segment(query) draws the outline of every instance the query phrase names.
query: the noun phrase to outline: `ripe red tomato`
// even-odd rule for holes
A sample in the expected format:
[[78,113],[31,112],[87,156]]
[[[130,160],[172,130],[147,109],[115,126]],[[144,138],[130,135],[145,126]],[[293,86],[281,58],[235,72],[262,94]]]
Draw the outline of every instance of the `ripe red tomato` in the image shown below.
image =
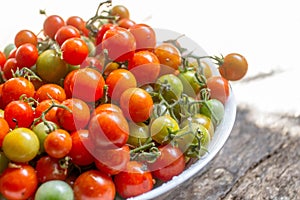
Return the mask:
[[58,30],[55,35],[55,41],[61,46],[64,42],[65,41],[70,38],[80,38],[81,35],[80,34],[79,30],[73,26],[69,25],[65,25],[58,29]]
[[80,32],[82,34],[80,35],[89,36],[89,31],[86,27],[86,23],[81,17],[77,16],[73,16],[69,17],[66,21],[66,24],[69,25],[76,27]]
[[2,93],[3,94],[2,99],[4,106],[8,104],[11,101],[15,100],[19,100],[20,96],[23,95],[29,98],[30,97],[34,97],[35,89],[33,84],[28,80],[22,77],[16,77],[8,80],[3,84]]
[[102,42],[102,49],[106,49],[108,54],[108,56],[111,60],[119,62],[124,62],[130,60],[133,56],[136,49],[136,42],[134,36],[126,29],[121,27],[117,27],[112,29],[108,29],[104,34]]
[[133,74],[129,71],[126,69],[116,69],[109,74],[106,79],[106,84],[108,87],[108,92],[109,98],[110,96],[112,100],[117,101],[125,90],[129,88],[133,88],[137,87],[137,83],[135,78]]
[[[61,103],[54,99],[53,100],[49,99],[45,99],[45,100],[39,102],[36,107],[34,111],[34,118],[37,118],[41,116],[43,112],[50,108],[50,106],[54,103],[58,104]],[[45,119],[48,121],[54,122],[55,124],[59,124],[58,119],[56,115],[56,113],[58,109],[58,107],[52,107],[45,115]]]
[[122,113],[123,115],[121,108],[118,106],[114,104],[108,103],[103,103],[105,104],[101,104],[95,108],[95,111],[94,109],[91,115],[92,117],[99,113],[104,112],[111,113],[109,112]]
[[90,199],[105,200],[113,200],[115,197],[116,193],[115,186],[111,177],[97,170],[89,170],[85,172],[84,172],[77,177],[79,178],[76,179],[73,187],[75,199],[80,200]]
[[213,76],[207,79],[207,86],[210,90],[210,98],[219,100],[220,101],[221,101],[224,105],[227,100],[229,95],[229,85],[228,81],[224,78],[220,76]]
[[158,58],[161,64],[162,64],[169,67],[174,70],[177,70],[179,66],[180,66],[182,61],[181,56],[181,54],[177,47],[170,43],[163,43],[157,46],[156,45],[154,52],[155,54]]
[[56,84],[46,83],[48,84],[44,84],[36,90],[35,97],[36,100],[40,102],[45,101],[43,100],[51,99],[59,101],[57,102],[61,102],[65,100],[66,100],[66,94],[64,90],[60,85]]
[[125,170],[121,172],[114,176],[114,181],[116,189],[116,190],[120,196],[124,198],[128,198],[136,196],[144,193],[150,191],[153,187],[153,178],[151,172],[145,169],[145,167],[142,163],[135,161],[129,161],[127,165]]
[[102,112],[92,117],[89,123],[88,129],[89,129],[90,136],[95,145],[95,148],[103,148],[101,149],[110,148],[114,148],[121,147],[126,144],[127,140],[129,136],[129,128],[128,123],[126,119],[121,113],[111,112]]
[[36,34],[34,33],[30,30],[21,30],[15,35],[14,42],[15,46],[18,47],[22,45],[22,44],[29,43],[34,44],[32,45],[37,46],[38,42],[38,40]]
[[24,127],[29,128],[32,123],[34,119],[34,112],[31,106],[26,102],[19,100],[16,100],[12,101],[5,107],[4,112],[4,117],[7,122],[8,123],[10,128],[14,129],[16,127]]
[[53,39],[54,39],[55,35],[59,28],[60,28],[65,25],[65,22],[62,17],[61,17],[57,15],[49,15],[45,20],[43,24],[43,30],[45,35]]
[[156,34],[152,27],[146,24],[133,24],[128,30],[134,35],[136,42],[136,49],[139,50],[153,50],[156,44]]
[[184,155],[179,148],[168,144],[168,145],[159,147],[161,154],[154,163],[149,163],[148,165],[151,172],[154,177],[164,181],[166,181],[170,180],[175,176],[179,175],[185,168],[185,159]]
[[134,22],[134,21],[128,18],[124,18],[117,21],[118,26],[124,28],[128,29],[137,23]]
[[75,70],[68,74],[65,80],[64,81],[64,88],[66,92],[67,96],[75,97],[87,102],[94,102],[100,99],[103,95],[103,90],[105,82],[103,77],[101,73],[94,69],[90,68],[85,68],[81,69]]
[[76,38],[70,38],[64,41],[61,46],[62,54],[62,58],[68,63],[72,65],[79,65],[85,60],[89,53],[89,49],[86,43],[83,39],[74,37]]
[[3,70],[3,74],[6,80],[7,80],[13,77],[13,73],[16,72],[16,71],[18,67],[17,61],[16,58],[8,58],[5,63],[2,70]]
[[96,167],[101,171],[109,175],[115,175],[126,169],[127,164],[130,160],[130,150],[128,145],[124,145],[123,147],[117,148],[107,149],[95,150],[94,154]]
[[153,106],[153,101],[151,95],[144,90],[145,89],[137,88],[129,88],[123,92],[120,98],[120,106],[126,118],[132,121],[137,123],[146,121],[150,116],[152,112]]
[[[98,48],[98,44],[101,48],[102,46],[101,44],[103,40],[103,37],[106,31],[112,29],[116,28],[117,27],[116,25],[111,23],[109,23],[101,25],[99,29],[98,30],[95,40],[95,43]],[[98,49],[101,50],[101,51],[96,51],[99,53],[103,50],[101,49],[103,48]]]
[[68,155],[71,159],[72,163],[73,163],[80,166],[85,166],[93,163],[94,162],[94,158],[92,154],[89,152],[92,152],[93,146],[93,144],[89,137],[89,133],[88,130],[84,129],[82,129],[71,133],[72,142],[72,146],[71,150]]
[[118,18],[118,20],[126,18],[130,18],[130,14],[128,8],[123,5],[115,5],[115,7],[114,5],[110,11],[110,14],[113,16],[117,16]]
[[154,83],[158,77],[160,72],[160,64],[159,60],[155,54],[149,51],[145,50],[146,51],[139,51],[135,53],[134,53],[133,57],[128,63],[128,70],[130,70],[134,75],[139,85],[149,84],[150,83]]
[[69,133],[63,129],[58,129],[49,133],[47,137],[45,138],[44,145],[45,150],[48,155],[54,158],[62,158],[66,156],[70,151],[72,147],[72,141],[71,137]]
[[56,111],[56,116],[59,122],[60,127],[61,127],[68,131],[72,132],[86,127],[89,121],[90,117],[90,110],[87,104],[83,101],[79,99],[75,98],[69,98],[71,99],[67,99],[61,103],[63,105],[69,108],[69,110],[62,108],[58,108],[57,113]]
[[0,193],[7,199],[27,199],[33,195],[37,188],[38,184],[36,173],[34,169],[34,168],[27,164],[19,164],[15,167],[9,167],[5,169],[0,178]]
[[0,68],[3,69],[4,65],[6,62],[6,58],[5,54],[1,51],[0,52]]
[[39,183],[43,183],[50,180],[66,180],[68,173],[68,169],[66,168],[62,168],[60,164],[60,159],[54,158],[50,156],[46,155],[38,159],[35,168],[37,175],[37,176]]
[[23,44],[17,48],[15,57],[16,57],[18,67],[22,68],[25,67],[29,68],[35,64],[38,58],[38,50],[36,46],[30,43],[27,43]]

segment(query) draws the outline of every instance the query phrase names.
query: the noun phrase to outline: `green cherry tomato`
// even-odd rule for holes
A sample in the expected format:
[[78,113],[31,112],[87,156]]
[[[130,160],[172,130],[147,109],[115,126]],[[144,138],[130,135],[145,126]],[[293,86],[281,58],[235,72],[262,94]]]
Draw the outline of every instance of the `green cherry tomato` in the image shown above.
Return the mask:
[[69,184],[63,181],[59,180],[50,180],[52,181],[48,181],[40,185],[36,192],[35,196],[35,200],[73,200],[74,198],[73,190]]
[[66,76],[66,75],[68,71],[68,66],[66,62],[61,59],[59,55],[55,50],[51,49],[45,51],[40,54],[37,60],[36,67],[36,71],[38,75],[39,75],[41,79],[47,82],[57,83]]
[[157,88],[156,89],[161,91],[161,93],[163,96],[167,101],[171,101],[180,97],[183,91],[183,85],[180,79],[176,76],[172,74],[167,74],[158,78],[156,82],[157,86]]
[[179,73],[178,77],[181,81],[183,85],[183,92],[189,96],[194,97],[196,97],[200,90],[200,86],[197,80],[195,75],[195,71],[193,70],[189,70],[184,72]]
[[45,152],[44,145],[44,141],[48,134],[49,133],[51,132],[49,128],[52,128],[53,130],[58,128],[58,125],[52,122],[48,121],[47,124],[48,122],[49,127],[43,122],[38,123],[38,124],[32,127],[32,131],[36,134],[39,140],[40,144],[40,150],[39,148],[40,153],[41,153]]
[[[192,122],[181,129],[177,134],[175,140],[182,152],[184,152],[187,157],[190,157],[195,158],[203,156],[206,152],[206,150],[211,140],[210,139],[210,135],[207,129],[202,125],[198,123],[194,123]],[[200,144],[199,146],[199,142],[200,140]]]
[[31,130],[27,128],[15,128],[15,129],[8,133],[5,137],[3,141],[3,145],[2,147],[3,151],[9,160],[16,162],[27,162],[33,159],[38,153],[40,147],[40,143],[38,138],[35,133]]
[[164,144],[169,142],[169,133],[174,133],[179,130],[179,126],[175,119],[168,115],[163,115],[153,120],[150,127],[150,133],[153,140],[160,144]]
[[149,132],[149,128],[146,124],[142,122],[138,123],[135,123],[130,121],[129,124],[129,128],[130,132],[129,139],[128,137],[127,143],[135,147],[137,147],[143,145],[147,140],[150,136]]
[[205,115],[210,118],[211,118],[212,122],[213,122],[214,126],[218,125],[221,121],[223,119],[225,110],[224,106],[221,101],[220,101],[216,99],[211,99],[207,101],[206,102],[200,109],[200,113],[201,113]]

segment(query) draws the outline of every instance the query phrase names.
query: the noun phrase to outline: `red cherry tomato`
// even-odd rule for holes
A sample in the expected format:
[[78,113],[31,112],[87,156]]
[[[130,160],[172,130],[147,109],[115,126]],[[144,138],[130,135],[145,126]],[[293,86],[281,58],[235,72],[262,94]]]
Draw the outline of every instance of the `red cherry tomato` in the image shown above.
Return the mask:
[[122,27],[123,28],[129,29],[131,27],[136,24],[134,21],[128,18],[124,18],[117,21],[118,26]]
[[66,156],[70,151],[72,147],[72,141],[71,137],[69,133],[63,129],[58,129],[49,133],[45,139],[44,143],[44,147],[47,154],[52,157],[55,158],[62,158]]
[[90,153],[90,149],[93,149],[93,144],[89,137],[89,133],[88,130],[84,129],[82,129],[71,133],[72,143],[72,148],[68,155],[71,159],[72,163],[73,163],[80,166],[85,166],[93,163],[94,162],[94,158],[92,154]]
[[116,190],[120,196],[124,198],[128,198],[136,196],[144,193],[150,191],[153,187],[153,178],[151,172],[147,170],[145,170],[145,166],[141,163],[136,161],[129,161],[127,165],[125,170],[116,175],[115,175],[114,179]]
[[115,175],[126,169],[127,164],[130,160],[130,150],[128,146],[124,145],[123,147],[117,148],[107,149],[95,150],[94,154],[95,160],[95,164],[98,169],[103,172],[110,175]]
[[80,38],[81,35],[80,34],[79,30],[73,26],[69,25],[65,25],[58,29],[58,30],[55,35],[55,39],[57,43],[61,46],[64,42],[65,41],[70,38]]
[[3,69],[4,65],[6,62],[6,58],[5,54],[1,51],[0,52],[0,68]]
[[3,70],[3,74],[6,80],[7,80],[13,77],[13,73],[16,72],[16,71],[18,67],[17,61],[16,58],[8,58],[5,63],[2,70]]
[[136,42],[134,36],[127,29],[120,27],[115,27],[117,28],[110,29],[106,31],[103,37],[102,43],[102,48],[107,50],[108,56],[111,60],[119,62],[122,62],[130,60],[133,56],[136,49]]
[[4,113],[4,117],[5,119],[8,123],[10,128],[14,129],[16,127],[24,127],[29,128],[32,123],[34,119],[34,112],[31,106],[27,103],[23,101],[17,100],[13,100],[15,101],[11,101],[5,108]]
[[36,173],[34,168],[27,164],[19,164],[15,167],[9,167],[5,169],[0,178],[0,193],[7,199],[27,199],[33,195],[37,188],[38,184]]
[[14,42],[15,46],[18,47],[22,45],[22,44],[29,43],[34,44],[32,45],[37,46],[38,42],[38,40],[36,34],[34,33],[30,30],[21,30],[15,35]]
[[151,95],[144,90],[145,89],[137,88],[129,88],[123,92],[120,98],[120,106],[126,118],[132,121],[137,123],[146,121],[150,116],[152,112],[153,106],[153,101]]
[[15,57],[16,57],[18,67],[22,68],[25,67],[29,68],[35,64],[38,58],[38,50],[36,46],[30,43],[27,43],[23,44],[17,48]]
[[207,79],[207,86],[210,90],[210,96],[212,99],[216,99],[220,101],[221,101],[224,105],[227,100],[229,95],[229,85],[228,81],[224,78],[220,76],[213,76]]
[[4,138],[10,130],[9,124],[7,122],[3,117],[0,117],[0,149],[2,146],[3,140]]
[[58,108],[57,113],[56,111],[56,116],[59,122],[59,125],[66,130],[72,132],[86,127],[89,121],[90,117],[90,110],[87,104],[83,101],[79,99],[73,98],[69,98],[71,99],[67,99],[61,103],[63,105],[70,109],[69,110],[62,108]]
[[89,36],[89,31],[86,27],[86,23],[81,17],[77,16],[73,16],[69,17],[66,21],[66,24],[69,25],[76,27],[81,33],[81,35]]
[[[104,24],[101,26],[100,27],[97,33],[95,41],[96,46],[101,45],[99,46],[103,46],[101,44],[103,40],[103,37],[106,31],[112,29],[116,28],[117,27],[116,25],[111,23],[106,23],[108,24]],[[99,53],[102,51],[97,52]],[[100,48],[101,50],[103,49],[101,48]]]
[[99,113],[104,112],[111,113],[109,112],[122,113],[123,115],[121,108],[118,106],[114,104],[108,103],[103,103],[105,104],[101,104],[95,108],[95,111],[94,109],[91,115],[92,117]]
[[132,73],[126,69],[116,69],[109,74],[106,79],[106,84],[108,87],[108,94],[111,99],[116,101],[117,100],[119,99],[121,94],[127,89],[130,88],[135,88],[137,85],[136,79]]
[[40,158],[39,158],[36,164],[35,170],[36,170],[38,181],[41,183],[43,183],[50,180],[66,180],[68,173],[68,169],[66,168],[62,168],[61,164],[59,159],[48,156],[44,156]]
[[156,44],[156,35],[154,30],[153,29],[153,28],[146,24],[133,24],[128,30],[134,35],[136,42],[136,49],[139,50],[153,50]]
[[40,102],[49,99],[53,99],[59,101],[57,102],[61,102],[65,100],[66,100],[66,94],[64,90],[60,85],[56,84],[46,83],[48,84],[43,84],[42,86],[38,88],[35,94],[35,99],[39,101]]
[[113,200],[115,197],[116,193],[114,184],[111,177],[97,170],[89,170],[85,172],[84,172],[77,177],[79,178],[76,179],[73,187],[75,199],[80,200],[92,199],[103,200]]
[[76,38],[70,38],[64,41],[61,46],[62,54],[62,58],[68,63],[72,65],[79,65],[85,60],[89,53],[89,49],[86,43],[83,39],[74,37]]
[[[54,99],[53,100],[49,99],[45,99],[45,100],[39,102],[36,107],[34,111],[34,118],[37,118],[41,116],[43,112],[47,110],[51,107],[53,103],[60,104],[58,103],[61,103]],[[58,109],[58,107],[52,107],[45,115],[45,119],[48,121],[55,122],[53,123],[58,124],[58,119],[56,115],[56,113]]]
[[149,84],[150,83],[154,83],[158,77],[160,72],[160,63],[157,57],[154,53],[144,50],[146,51],[140,51],[136,52],[131,60],[129,60],[128,65],[128,70],[130,70],[134,75],[139,85]]
[[113,112],[107,113],[109,112],[101,112],[91,118],[88,128],[90,133],[90,136],[95,145],[95,148],[103,148],[101,149],[108,148],[114,148],[121,147],[126,144],[127,140],[129,136],[129,128],[128,123],[124,116],[120,113]]
[[65,22],[62,17],[61,17],[57,15],[49,15],[45,20],[43,24],[43,30],[45,35],[50,37],[50,38],[54,39],[55,35],[59,28],[60,28],[65,25]]
[[165,181],[171,180],[173,177],[179,175],[185,168],[185,159],[184,155],[179,148],[173,146],[169,144],[169,145],[159,147],[161,154],[154,163],[152,163],[148,164],[150,171],[152,171],[152,175],[156,178]]

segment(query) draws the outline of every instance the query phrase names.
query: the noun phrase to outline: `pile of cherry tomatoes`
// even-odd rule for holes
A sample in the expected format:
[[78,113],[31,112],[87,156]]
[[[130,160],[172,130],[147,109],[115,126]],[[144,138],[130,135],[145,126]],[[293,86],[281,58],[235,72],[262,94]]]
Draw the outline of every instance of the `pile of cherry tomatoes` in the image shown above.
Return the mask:
[[[127,8],[122,5],[113,5],[108,1],[100,4],[94,16],[85,21],[79,16],[74,16],[64,19],[57,15],[48,15],[42,11],[45,17],[41,33],[34,33],[29,30],[21,30],[16,34],[13,42],[0,51],[1,80],[0,93],[0,193],[4,199],[67,199],[109,199],[133,197],[149,191],[159,183],[168,181],[182,172],[190,159],[197,159],[207,154],[207,147],[214,134],[215,129],[224,116],[224,107],[230,92],[229,81],[239,80],[246,74],[248,66],[246,60],[242,55],[234,53],[224,56],[198,56],[184,48],[177,37],[166,41],[156,41],[156,31],[149,25],[135,22],[131,19]],[[215,76],[207,63],[207,59],[215,61],[221,75]]]

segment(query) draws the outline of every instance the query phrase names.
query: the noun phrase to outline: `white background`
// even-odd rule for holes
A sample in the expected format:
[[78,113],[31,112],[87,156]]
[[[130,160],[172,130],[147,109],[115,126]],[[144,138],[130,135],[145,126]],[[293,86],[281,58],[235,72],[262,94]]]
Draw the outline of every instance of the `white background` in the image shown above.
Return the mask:
[[[263,88],[268,91],[259,90],[260,84],[257,91],[252,88],[253,91],[247,91],[236,86],[241,100],[248,101],[249,92],[256,92],[257,94],[250,94],[262,99],[266,104],[258,103],[265,109],[277,96],[270,97],[270,91],[281,90],[290,91],[299,75],[300,33],[300,12],[297,0],[263,0],[259,1],[247,0],[180,0],[113,0],[113,5],[122,4],[127,6],[130,11],[132,19],[138,23],[147,23],[155,28],[163,28],[173,30],[184,34],[195,41],[210,55],[226,55],[227,53],[236,52],[243,54],[247,58],[249,65],[249,71],[247,76],[252,76],[262,72],[268,73],[273,70],[284,70],[290,72],[289,74],[284,76],[276,86],[273,82]],[[21,29],[30,29],[37,33],[42,27],[44,16],[39,15],[39,9],[46,9],[47,15],[54,14],[61,15],[65,19],[72,15],[78,15],[85,19],[87,19],[93,16],[100,1],[92,0],[81,1],[57,0],[8,0],[0,6],[0,49],[2,50],[6,44],[13,42],[14,35]],[[299,86],[298,90],[292,91],[290,95],[299,94]],[[278,104],[279,108],[286,104]],[[277,99],[278,103],[282,103],[283,99],[281,101]],[[269,98],[265,97],[266,93]]]

